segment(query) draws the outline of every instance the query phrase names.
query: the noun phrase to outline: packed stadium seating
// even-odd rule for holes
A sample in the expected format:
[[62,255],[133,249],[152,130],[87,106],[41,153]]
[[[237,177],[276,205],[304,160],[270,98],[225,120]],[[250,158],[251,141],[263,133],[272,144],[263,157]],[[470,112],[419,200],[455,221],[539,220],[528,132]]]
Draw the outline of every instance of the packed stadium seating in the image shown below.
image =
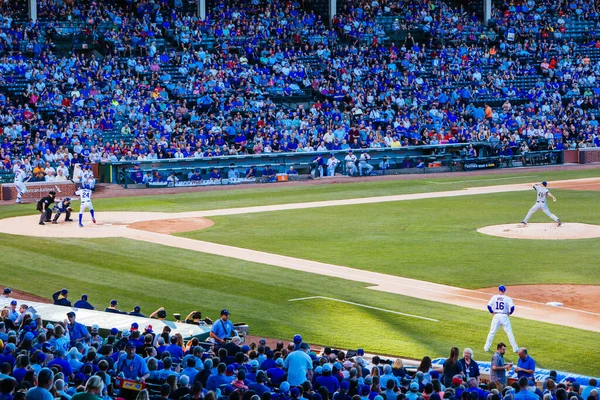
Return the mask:
[[213,2],[204,22],[195,17],[194,2],[183,0],[140,1],[39,1],[38,21],[29,21],[22,1],[9,0],[0,15],[0,134],[4,140],[0,149],[0,169],[8,172],[2,179],[9,180],[16,158],[30,158],[27,169],[48,160],[54,168],[61,159],[69,166],[88,163],[266,153],[356,149],[490,141],[502,156],[535,151],[534,138],[543,139],[552,150],[600,146],[597,131],[600,45],[598,13],[588,3],[555,3],[540,0],[514,3],[495,1],[490,24],[483,25],[477,7],[466,9],[451,2],[409,0],[399,5],[358,0],[338,2],[338,12],[330,24],[307,3],[293,1]]

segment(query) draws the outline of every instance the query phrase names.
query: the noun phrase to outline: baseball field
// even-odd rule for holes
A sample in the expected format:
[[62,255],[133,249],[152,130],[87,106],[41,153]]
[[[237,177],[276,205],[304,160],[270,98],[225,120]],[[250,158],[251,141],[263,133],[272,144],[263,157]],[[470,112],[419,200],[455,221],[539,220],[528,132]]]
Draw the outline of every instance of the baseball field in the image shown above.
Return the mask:
[[[370,352],[416,358],[446,356],[451,346],[474,348],[475,359],[488,361],[492,355],[482,352],[491,319],[480,296],[480,307],[463,307],[450,297],[444,302],[444,294],[428,300],[399,287],[374,289],[371,281],[359,274],[345,277],[306,269],[282,267],[270,260],[276,255],[352,268],[365,274],[377,273],[393,282],[399,277],[468,289],[479,294],[499,285],[519,285],[585,285],[600,293],[600,238],[571,240],[526,240],[502,238],[480,234],[476,230],[489,225],[518,224],[536,199],[534,191],[517,185],[545,180],[558,201],[549,206],[563,221],[566,230],[570,223],[600,224],[597,208],[600,192],[580,186],[553,188],[553,182],[598,177],[600,170],[569,170],[553,172],[527,170],[520,174],[438,178],[401,181],[377,181],[329,185],[273,186],[269,188],[97,199],[93,199],[99,224],[79,229],[75,225],[37,226],[33,204],[0,206],[0,219],[20,224],[18,234],[0,234],[0,251],[3,255],[1,284],[46,297],[66,286],[74,297],[87,292],[92,303],[102,309],[112,297],[119,300],[120,308],[128,311],[138,303],[146,315],[163,305],[169,313],[198,309],[213,319],[221,308],[229,308],[233,322],[249,322],[252,334],[287,339],[300,332],[307,342],[350,348],[362,347]],[[540,366],[585,374],[599,374],[600,356],[593,350],[600,339],[598,310],[579,307],[577,297],[571,299],[569,319],[580,313],[591,321],[590,329],[576,329],[557,312],[555,319],[531,320],[536,308],[519,301],[512,322],[518,345],[527,347]],[[203,230],[174,233],[177,237],[144,231],[121,237],[108,237],[120,219],[125,226],[144,212],[161,213],[145,219],[159,226],[169,212],[174,218],[207,217],[215,224]],[[211,254],[194,248],[193,242],[227,244]],[[228,209],[285,204],[284,209],[242,209],[225,216]],[[252,258],[227,252],[239,248],[260,251]],[[530,223],[551,222],[542,212],[535,214]],[[345,205],[330,203],[304,207],[303,203],[347,200]],[[508,341],[504,332],[499,331],[494,342]],[[372,199],[382,196],[399,196],[381,203]],[[497,189],[468,192],[464,188],[493,188]],[[102,227],[103,213],[112,224]],[[507,360],[516,361],[516,355],[508,355]]]

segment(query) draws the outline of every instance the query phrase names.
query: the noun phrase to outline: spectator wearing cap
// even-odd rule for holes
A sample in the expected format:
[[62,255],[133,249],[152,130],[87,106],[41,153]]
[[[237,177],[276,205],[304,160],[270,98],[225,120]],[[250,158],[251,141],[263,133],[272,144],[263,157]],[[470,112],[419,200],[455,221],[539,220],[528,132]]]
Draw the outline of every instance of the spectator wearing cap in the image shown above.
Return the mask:
[[[580,396],[581,388],[579,383],[575,381],[576,382],[572,382],[568,388],[569,389],[568,396],[569,399],[577,398],[579,400],[584,400],[582,396]],[[529,380],[530,384],[530,390],[533,389],[532,384],[532,380]]]
[[272,368],[276,368],[277,366],[276,361],[274,358],[274,352],[270,349],[265,352],[265,359],[260,365],[260,369],[264,371],[267,371]]
[[518,384],[520,388],[519,392],[515,394],[514,399],[517,400],[539,400],[538,396],[536,394],[529,390],[529,381],[527,377],[523,376],[518,380]]
[[523,347],[518,349],[518,355],[519,359],[517,365],[518,366],[514,368],[517,373],[518,378],[524,377],[527,378],[533,378],[535,373],[536,365],[535,360],[529,356],[526,348]]
[[339,390],[340,386],[339,381],[336,377],[332,376],[332,367],[330,363],[327,363],[322,366],[321,372],[321,376],[318,377],[315,382],[315,389],[317,390],[322,387],[326,387],[329,393],[333,393]]
[[128,315],[133,316],[141,317],[145,317],[146,316],[141,313],[141,308],[139,305],[135,305],[137,306],[134,306],[133,311],[129,312]]
[[[202,346],[197,345],[191,348],[191,353],[184,356],[182,364],[187,367],[187,360],[191,359],[194,360],[194,364],[193,368],[198,372],[202,371],[204,368],[204,362],[202,358],[203,350]],[[194,379],[191,376],[190,379],[193,382]]]
[[8,318],[14,325],[14,323],[17,319],[19,317],[19,313],[16,308],[17,308],[17,304],[18,304],[16,300],[12,300],[10,304],[10,306],[8,314]]
[[234,331],[233,323],[229,319],[229,311],[226,309],[222,309],[220,315],[220,320],[214,323],[211,329],[210,336],[215,342],[215,351],[225,344],[225,339],[231,337]]
[[165,307],[160,307],[160,308],[151,314],[150,314],[149,318],[153,318],[157,319],[161,321],[167,318],[167,314],[164,308]]
[[266,370],[267,377],[269,378],[272,385],[278,387],[282,381],[287,380],[287,374],[284,369],[284,361],[280,356],[275,362],[277,367]]
[[231,377],[226,376],[227,367],[225,363],[219,363],[217,367],[217,374],[209,376],[206,385],[206,389],[214,391],[222,385],[228,384],[232,381]]
[[311,357],[307,354],[310,349],[308,343],[302,342],[299,349],[289,354],[285,360],[284,365],[288,373],[288,381],[291,386],[299,386],[306,380],[312,380],[313,366]]
[[[246,380],[248,380],[251,382],[256,382],[256,376],[259,369],[260,364],[257,359],[255,359],[250,361],[248,365],[249,365],[250,370],[248,372],[246,376]],[[265,370],[261,368],[263,371]]]
[[91,337],[91,343],[93,344],[97,344],[99,349],[100,346],[101,347],[104,342],[104,340],[99,334],[99,325],[95,324],[91,327],[90,333]]
[[94,306],[89,303],[88,300],[88,296],[87,294],[83,294],[81,297],[81,299],[76,302],[75,301],[74,307],[77,308],[83,309],[94,310]]
[[110,301],[110,306],[105,308],[105,312],[120,314],[126,314],[125,312],[120,310],[117,308],[118,304],[118,301],[114,299]]
[[265,393],[271,393],[271,389],[265,384],[267,379],[266,375],[264,371],[259,371],[256,375],[256,382],[254,382],[249,385],[248,386],[250,391],[254,391],[257,395],[262,397]]
[[465,348],[463,351],[463,358],[459,360],[461,364],[467,380],[471,378],[475,378],[477,380],[477,384],[479,384],[480,376],[479,366],[473,358],[473,351],[469,348]]
[[419,385],[418,383],[414,381],[410,383],[409,388],[409,389],[405,395],[406,400],[416,400],[420,398],[421,397],[421,393],[419,393]]
[[54,397],[50,391],[53,385],[54,378],[54,374],[51,369],[47,368],[43,368],[40,372],[37,377],[37,385],[27,391],[26,396],[26,400],[54,400]]
[[76,316],[75,312],[71,312],[67,313],[67,321],[65,321],[69,331],[71,346],[74,346],[77,342],[82,342],[92,337],[91,336],[87,329],[83,324],[76,322]]
[[10,298],[12,291],[10,287],[5,287],[1,296],[0,294],[0,298],[5,299],[6,299]]
[[14,368],[16,363],[16,359],[14,358],[13,353],[14,352],[16,347],[14,343],[7,343],[4,347],[3,353],[0,356],[0,365],[7,363],[12,367],[10,368]]
[[52,296],[54,303],[54,305],[58,305],[71,307],[71,303],[68,299],[68,289],[64,288],[59,291],[55,292]]
[[54,351],[55,358],[46,365],[50,368],[54,366],[58,366],[63,373],[65,382],[68,383],[70,378],[72,381],[74,377],[73,371],[69,362],[65,358],[67,352],[63,347],[59,347]]
[[124,377],[128,379],[139,379],[143,384],[149,375],[149,371],[142,357],[136,354],[136,349],[135,345],[131,343],[127,343],[126,348],[126,354],[122,355],[119,359],[116,366],[116,371]]
[[79,400],[97,400],[101,398],[104,387],[104,383],[100,376],[91,376],[87,381],[85,387],[85,392],[80,392],[74,395],[73,395],[72,399]]

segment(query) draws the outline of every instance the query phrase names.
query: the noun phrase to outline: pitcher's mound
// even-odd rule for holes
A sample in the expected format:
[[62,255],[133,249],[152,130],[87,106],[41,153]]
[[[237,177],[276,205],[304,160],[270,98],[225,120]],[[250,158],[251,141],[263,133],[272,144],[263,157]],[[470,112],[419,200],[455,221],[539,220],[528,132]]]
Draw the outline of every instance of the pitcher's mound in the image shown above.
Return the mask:
[[600,226],[580,223],[568,223],[568,222],[559,227],[554,223],[531,223],[524,225],[519,223],[489,226],[478,229],[478,232],[489,235],[508,238],[544,240],[566,240],[575,239],[600,238]]

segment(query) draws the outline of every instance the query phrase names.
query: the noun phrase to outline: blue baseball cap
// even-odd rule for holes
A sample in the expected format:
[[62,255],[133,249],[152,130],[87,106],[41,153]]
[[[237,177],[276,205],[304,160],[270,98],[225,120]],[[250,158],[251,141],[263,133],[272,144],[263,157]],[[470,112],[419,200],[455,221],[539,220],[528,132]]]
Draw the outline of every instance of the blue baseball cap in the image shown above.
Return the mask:
[[500,292],[504,292],[506,291],[506,287],[504,285],[500,285],[498,288],[498,289]]
[[547,182],[545,181],[543,181],[542,184],[545,188],[547,186]]
[[88,300],[88,296],[87,294],[83,294],[81,297],[81,300],[86,301]]

